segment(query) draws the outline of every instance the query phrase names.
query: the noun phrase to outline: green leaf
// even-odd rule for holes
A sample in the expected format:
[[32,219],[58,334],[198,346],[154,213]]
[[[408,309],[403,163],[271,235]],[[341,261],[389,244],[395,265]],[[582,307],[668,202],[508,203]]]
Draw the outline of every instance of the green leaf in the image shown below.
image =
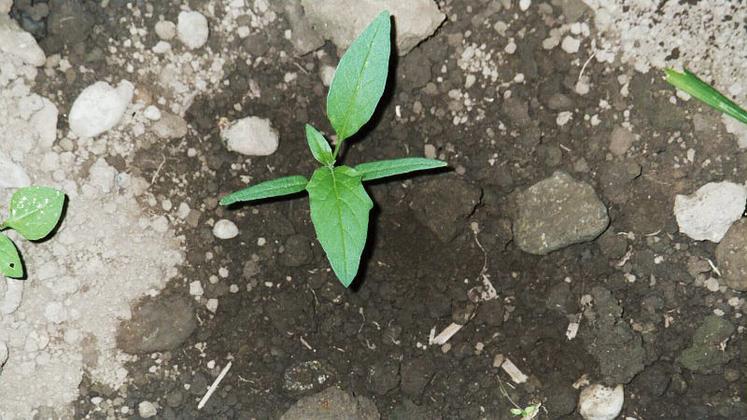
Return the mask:
[[666,81],[681,90],[696,98],[717,110],[731,116],[743,123],[747,124],[747,112],[741,107],[699,78],[694,74],[687,70],[682,73],[668,68],[665,69],[666,77]]
[[0,234],[0,273],[5,276],[15,278],[23,278],[24,272],[19,253],[15,245],[10,238],[3,234]]
[[220,204],[225,206],[240,202],[255,200],[292,194],[303,191],[305,189],[308,182],[306,178],[302,176],[288,176],[260,183],[232,193],[221,198]]
[[39,240],[47,236],[57,225],[61,216],[65,199],[65,194],[58,190],[48,187],[33,186],[19,189],[12,195],[10,206],[10,215],[4,225],[15,230],[28,240]]
[[323,135],[315,128],[309,124],[305,124],[305,129],[307,142],[312,154],[317,161],[325,165],[332,165],[335,160],[333,156],[331,147]]
[[327,99],[327,115],[337,135],[337,139],[339,143],[356,133],[371,117],[383,93],[387,78],[391,46],[390,41],[391,19],[388,11],[382,11],[350,46],[341,59],[339,63],[330,86]]
[[309,193],[310,200],[311,218],[318,238],[337,277],[345,287],[349,286],[357,273],[361,256],[367,237],[369,211],[374,205],[363,187],[360,173],[345,165],[333,168],[323,167],[316,170],[306,188]]
[[445,167],[447,163],[439,160],[420,158],[403,158],[399,159],[387,160],[363,163],[356,166],[355,170],[362,174],[362,180],[366,181],[403,174],[416,171]]
[[524,411],[522,409],[516,408],[511,408],[510,411],[514,416],[519,416],[523,415]]

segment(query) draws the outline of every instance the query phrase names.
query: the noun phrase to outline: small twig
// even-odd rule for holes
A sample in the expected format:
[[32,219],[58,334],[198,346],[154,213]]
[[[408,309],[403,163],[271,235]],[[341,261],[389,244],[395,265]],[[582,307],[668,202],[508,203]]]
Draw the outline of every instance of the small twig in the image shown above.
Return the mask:
[[587,66],[594,57],[596,53],[597,52],[593,52],[583,65],[580,71],[577,81],[580,81]]
[[165,155],[162,154],[162,161],[159,165],[152,177],[151,180],[150,185],[152,186],[157,178],[160,172],[165,164],[167,159],[166,159]]
[[232,365],[232,363],[230,360],[220,373],[198,404],[197,408],[198,410],[202,409],[212,395],[215,391],[220,383],[226,375],[228,371]]
[[714,272],[716,274],[720,277],[722,276],[721,272],[720,271],[714,263],[713,263],[711,259],[707,258],[706,259]]

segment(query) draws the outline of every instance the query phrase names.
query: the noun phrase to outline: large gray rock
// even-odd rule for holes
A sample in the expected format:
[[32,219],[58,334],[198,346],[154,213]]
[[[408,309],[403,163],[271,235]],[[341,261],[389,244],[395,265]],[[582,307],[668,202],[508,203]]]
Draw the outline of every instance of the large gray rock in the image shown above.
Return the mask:
[[38,45],[32,35],[22,30],[15,21],[8,16],[0,14],[0,51],[18,57],[26,63],[37,67],[45,64],[46,58],[44,51]]
[[281,420],[376,420],[380,419],[380,415],[374,403],[369,399],[361,396],[355,397],[348,393],[336,387],[330,387],[323,391],[313,395],[300,399],[287,411],[281,416]]
[[127,353],[133,354],[148,353],[173,350],[179,346],[193,333],[197,326],[192,305],[187,298],[177,296],[145,301],[134,308],[132,318],[122,323],[118,331],[117,340],[118,347]]
[[703,373],[714,373],[736,356],[734,346],[721,347],[725,343],[734,332],[736,328],[732,323],[722,318],[715,315],[710,315],[704,319],[703,323],[696,331],[692,340],[692,346],[684,350],[677,359],[684,367],[692,371]]
[[577,181],[563,171],[557,171],[551,177],[537,183],[518,195],[517,200],[518,216],[514,224],[514,237],[519,247],[526,252],[538,255],[544,255],[567,246],[592,240],[601,234],[608,227],[609,219],[606,208],[590,185],[584,182]]
[[379,13],[384,10],[388,10],[394,17],[396,32],[396,39],[399,55],[403,56],[425,39],[431,36],[445,19],[445,15],[439,10],[437,5],[431,0],[361,0],[352,2],[348,0],[300,0],[304,8],[306,17],[321,36],[332,41],[340,51],[346,50],[352,42],[373,19]]
[[741,291],[747,291],[747,220],[741,219],[732,225],[716,249],[716,256],[719,268],[728,287]]

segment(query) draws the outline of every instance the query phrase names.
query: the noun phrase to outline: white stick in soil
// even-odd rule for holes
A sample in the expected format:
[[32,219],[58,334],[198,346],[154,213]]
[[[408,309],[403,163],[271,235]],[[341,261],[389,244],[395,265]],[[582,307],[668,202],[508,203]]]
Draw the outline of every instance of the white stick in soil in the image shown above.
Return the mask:
[[452,323],[439,333],[436,337],[429,341],[429,345],[443,345],[460,330],[464,326],[456,323]]
[[25,281],[11,278],[7,278],[0,276],[5,279],[7,287],[6,288],[5,294],[0,302],[0,313],[7,315],[16,311],[20,305],[22,300]]
[[229,361],[209,388],[198,404],[198,410],[202,409],[219,385],[228,372],[232,365],[232,361]]
[[516,366],[510,359],[506,358],[502,363],[501,367],[511,378],[514,383],[519,384],[526,382],[528,378],[524,373],[519,370]]

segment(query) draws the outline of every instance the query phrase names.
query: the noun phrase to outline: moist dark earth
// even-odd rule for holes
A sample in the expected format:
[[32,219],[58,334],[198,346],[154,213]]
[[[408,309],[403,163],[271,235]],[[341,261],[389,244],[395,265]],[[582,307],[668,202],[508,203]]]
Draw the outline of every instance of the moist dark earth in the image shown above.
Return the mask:
[[[185,335],[165,344],[168,351],[146,352],[128,365],[131,382],[117,392],[84,379],[75,418],[107,418],[90,400],[99,395],[131,409],[113,416],[135,418],[140,401],[156,402],[160,419],[265,419],[278,418],[299,399],[333,386],[372,400],[383,419],[511,419],[509,398],[521,406],[542,402],[540,418],[578,418],[576,382],[586,376],[591,383],[626,384],[623,415],[639,419],[746,419],[747,342],[740,331],[745,319],[727,301],[738,292],[711,292],[702,286],[715,254],[715,245],[681,236],[671,211],[675,192],[689,194],[705,182],[746,178],[747,156],[723,130],[717,114],[692,102],[672,105],[673,90],[655,73],[643,74],[592,60],[583,72],[593,88],[583,97],[573,91],[581,69],[559,48],[544,50],[541,45],[551,27],[536,9],[490,11],[490,1],[443,2],[441,6],[450,17],[432,37],[393,64],[386,95],[372,123],[345,148],[344,164],[422,154],[428,143],[451,169],[366,186],[376,204],[360,275],[349,290],[337,282],[314,236],[305,195],[225,209],[216,204],[219,196],[244,186],[243,175],[255,182],[282,175],[310,174],[315,167],[302,136],[306,121],[330,133],[324,112],[326,90],[318,77],[320,65],[335,65],[338,53],[330,42],[322,48],[328,54],[297,56],[283,32],[290,27],[282,13],[276,24],[230,46],[240,56],[265,56],[263,63],[249,68],[242,60],[226,63],[228,86],[208,96],[198,96],[184,117],[192,128],[183,140],[154,142],[130,160],[108,163],[155,181],[155,197],[188,202],[193,211],[181,229],[189,260],[163,294],[140,303],[142,313],[160,313],[167,328],[186,309]],[[15,1],[13,16],[36,35],[47,55],[64,50],[74,67],[84,63],[93,73],[71,73],[65,86],[46,85],[70,98],[97,78],[128,78],[121,68],[106,65],[106,39],[128,37],[126,21],[151,29],[158,18],[133,17],[132,11],[145,3],[111,0],[105,9],[93,2],[59,1],[50,7],[50,16],[33,20],[26,9],[32,2]],[[592,186],[608,209],[611,225],[599,238],[539,257],[518,249],[512,235],[516,194],[560,170]],[[461,89],[480,99],[486,95],[479,83],[465,90],[466,73],[457,64],[466,42],[504,48],[507,36],[516,38],[517,50],[497,67],[499,81],[510,81],[520,72],[526,80],[510,86],[511,97],[479,102],[484,115],[467,112],[467,122],[454,126],[452,89]],[[218,119],[238,119],[248,114],[269,118],[280,134],[280,147],[272,156],[247,159],[227,150],[220,139]],[[610,135],[626,118],[640,136],[622,156],[610,154]],[[688,356],[688,349],[699,345],[697,330],[713,342],[726,342],[726,349],[709,357]],[[467,293],[486,275],[499,294],[496,300],[473,303]],[[242,233],[225,242],[212,235],[210,220],[233,219]],[[530,379],[517,385],[493,363],[497,354],[510,359]],[[438,333],[453,321],[465,325],[444,347],[427,344],[432,327]],[[198,412],[197,403],[228,360],[232,368],[205,407]],[[219,298],[215,314],[189,296],[189,282],[202,280],[205,299]],[[61,30],[50,24],[63,5],[80,23]],[[171,1],[157,1],[153,13],[175,22],[179,10]],[[710,164],[681,166],[686,144]],[[572,341],[566,337],[567,324],[583,312],[579,333]],[[251,79],[263,92],[259,98],[243,98]],[[622,97],[618,74],[630,75],[629,96]],[[499,21],[510,22],[506,38],[499,37],[492,25]],[[573,118],[561,127],[556,120],[559,111],[573,111]],[[186,158],[189,147],[196,149],[205,161]],[[563,23],[562,7],[552,7],[552,17]],[[297,81],[286,85],[283,75],[297,71]],[[218,45],[222,34],[212,33],[209,45]],[[598,114],[600,122],[594,126],[584,117]],[[585,43],[579,53],[582,63],[588,56]],[[189,5],[197,10],[205,2],[193,0]]]

